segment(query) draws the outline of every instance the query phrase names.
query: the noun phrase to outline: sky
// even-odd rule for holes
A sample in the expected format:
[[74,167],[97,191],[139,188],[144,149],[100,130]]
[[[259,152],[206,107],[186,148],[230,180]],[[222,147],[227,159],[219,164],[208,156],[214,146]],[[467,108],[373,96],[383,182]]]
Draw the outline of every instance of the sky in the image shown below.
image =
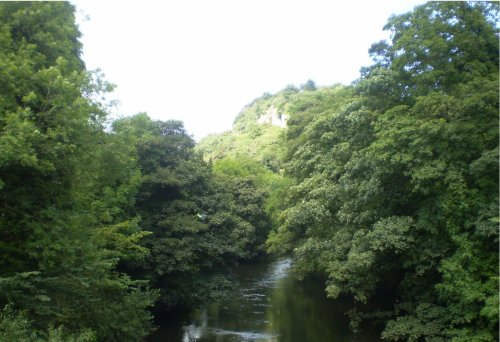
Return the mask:
[[338,83],[349,84],[358,77],[360,68],[371,64],[367,49],[375,42],[389,38],[389,34],[382,29],[390,15],[408,12],[416,5],[424,3],[420,0],[349,1],[306,0],[244,0],[108,1],[76,0],[77,22],[82,33],[83,57],[88,70],[102,69],[106,80],[117,86],[109,98],[119,102],[112,112],[112,118],[145,112],[155,120],[182,120],[187,130],[197,140],[207,135],[231,129],[234,119],[244,106],[265,92],[276,93],[289,84],[300,85],[311,79],[319,86],[328,86]]

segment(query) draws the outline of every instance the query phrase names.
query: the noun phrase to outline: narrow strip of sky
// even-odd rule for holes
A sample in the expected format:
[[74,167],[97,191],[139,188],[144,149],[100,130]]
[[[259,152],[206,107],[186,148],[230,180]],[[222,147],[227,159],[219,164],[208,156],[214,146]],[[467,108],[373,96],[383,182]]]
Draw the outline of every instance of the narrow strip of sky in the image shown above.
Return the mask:
[[83,1],[75,1],[84,49],[83,57],[89,69],[101,68],[108,80],[118,86],[113,95],[120,103],[113,115],[132,115],[139,112],[147,112],[152,118],[164,120],[173,119],[183,120],[189,132],[198,140],[207,134],[230,129],[234,118],[244,105],[265,92],[277,92],[288,84],[300,85],[310,78],[319,85],[348,84],[358,77],[361,66],[370,64],[368,49],[372,43],[389,37],[382,29],[390,15],[406,12],[424,1],[408,0],[368,1],[364,2],[256,0],[249,1],[211,0],[118,2],[114,1]]

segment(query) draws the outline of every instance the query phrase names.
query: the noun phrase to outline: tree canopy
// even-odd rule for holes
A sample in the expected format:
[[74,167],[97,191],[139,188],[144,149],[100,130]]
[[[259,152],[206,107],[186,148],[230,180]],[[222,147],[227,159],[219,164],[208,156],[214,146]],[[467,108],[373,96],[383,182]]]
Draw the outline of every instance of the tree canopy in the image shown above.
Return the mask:
[[374,63],[361,69],[361,77],[349,86],[318,87],[311,79],[299,87],[290,85],[274,95],[266,94],[247,105],[237,117],[231,131],[207,137],[197,145],[179,120],[155,121],[145,113],[110,121],[106,103],[97,100],[114,88],[99,73],[86,70],[72,5],[66,2],[0,2],[0,341],[140,341],[152,332],[154,314],[218,299],[232,286],[231,267],[267,254],[292,254],[297,278],[323,279],[327,297],[351,296],[358,304],[349,313],[353,330],[361,329],[366,320],[383,324],[381,339],[395,341],[498,341],[499,147],[499,52],[498,2],[428,2],[405,14],[391,17],[385,27],[392,38],[373,44],[370,50]]
[[[350,87],[326,94],[325,99],[301,98],[293,105],[286,138],[288,148],[285,168],[299,183],[290,189],[289,198],[292,204],[283,214],[281,225],[268,241],[272,250],[294,249],[300,275],[318,271],[327,274],[326,292],[330,298],[349,293],[362,304],[361,309],[351,313],[354,324],[364,317],[389,317],[382,338],[389,340],[417,340],[492,341],[498,338],[498,3],[432,2],[416,8],[413,12],[391,17],[385,28],[391,32],[391,41],[374,44],[370,51],[376,64],[363,69],[361,78]],[[373,310],[367,309],[382,295],[388,305]]]

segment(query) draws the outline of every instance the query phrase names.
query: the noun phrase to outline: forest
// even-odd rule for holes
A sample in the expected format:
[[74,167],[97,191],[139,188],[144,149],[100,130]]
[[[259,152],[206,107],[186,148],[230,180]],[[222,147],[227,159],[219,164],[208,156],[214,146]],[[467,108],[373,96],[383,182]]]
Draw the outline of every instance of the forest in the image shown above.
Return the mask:
[[[231,131],[206,137],[197,144],[179,120],[157,121],[142,113],[112,120],[105,96],[114,89],[99,71],[86,70],[74,6],[67,2],[0,2],[0,341],[142,341],[154,331],[156,316],[219,299],[233,286],[232,269],[240,264],[269,256],[290,255],[297,279],[323,279],[324,295],[332,300],[348,296],[357,304],[347,314],[354,332],[366,321],[379,322],[382,341],[499,341],[499,2],[428,2],[403,15],[391,16],[384,28],[391,33],[388,41],[375,42],[369,50],[373,65],[362,67],[359,78],[350,85],[317,86],[310,80],[299,86],[289,85],[276,94],[265,94],[242,109]],[[273,110],[286,118],[286,128],[258,120]]]

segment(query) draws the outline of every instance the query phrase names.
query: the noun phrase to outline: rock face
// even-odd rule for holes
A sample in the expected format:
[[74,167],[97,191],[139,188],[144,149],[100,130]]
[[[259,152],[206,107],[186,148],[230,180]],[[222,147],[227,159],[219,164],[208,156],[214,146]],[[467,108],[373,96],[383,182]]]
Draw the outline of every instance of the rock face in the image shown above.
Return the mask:
[[286,126],[286,122],[288,119],[288,115],[287,115],[283,113],[279,113],[277,108],[275,106],[271,105],[268,109],[265,114],[262,115],[258,118],[257,123],[264,124],[269,124],[280,127],[285,128]]

